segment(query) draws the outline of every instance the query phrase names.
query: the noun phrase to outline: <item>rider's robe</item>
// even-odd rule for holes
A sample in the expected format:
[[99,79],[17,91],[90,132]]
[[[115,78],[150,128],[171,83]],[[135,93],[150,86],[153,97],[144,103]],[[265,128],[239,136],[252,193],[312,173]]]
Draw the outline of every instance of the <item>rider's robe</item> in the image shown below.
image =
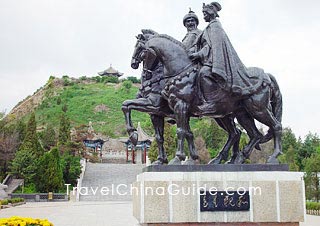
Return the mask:
[[249,95],[254,93],[261,87],[262,81],[258,75],[250,74],[247,69],[241,61],[222,27],[220,22],[216,19],[211,21],[203,32],[199,37],[197,43],[201,49],[199,53],[203,63],[208,66],[212,67],[212,72],[222,78],[225,83],[224,85],[225,89],[239,95]]

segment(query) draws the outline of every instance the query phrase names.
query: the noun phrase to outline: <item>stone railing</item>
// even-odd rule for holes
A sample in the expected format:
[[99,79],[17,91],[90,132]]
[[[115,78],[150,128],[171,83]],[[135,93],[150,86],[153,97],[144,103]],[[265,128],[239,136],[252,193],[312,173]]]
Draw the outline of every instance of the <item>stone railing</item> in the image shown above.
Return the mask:
[[[86,164],[87,164],[85,159],[81,159],[80,161],[81,167],[82,170],[79,178],[77,184],[77,188],[81,188],[82,186],[82,182],[86,168]],[[76,202],[80,201],[80,194],[76,189],[76,200],[74,201],[78,201]]]
[[23,199],[27,202],[46,202],[51,201],[55,202],[60,201],[68,201],[68,195],[63,193],[53,193],[51,198],[50,196],[50,193],[39,193],[29,194],[15,193],[11,193],[13,194],[9,194],[9,198],[25,198]]

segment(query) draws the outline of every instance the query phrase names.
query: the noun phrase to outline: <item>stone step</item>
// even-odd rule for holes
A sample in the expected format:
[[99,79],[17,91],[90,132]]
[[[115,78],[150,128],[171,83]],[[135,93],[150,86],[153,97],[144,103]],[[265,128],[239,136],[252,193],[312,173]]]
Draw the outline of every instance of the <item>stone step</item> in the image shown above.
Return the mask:
[[6,190],[7,193],[10,194],[14,192],[17,188],[23,184],[24,180],[22,179],[11,179],[9,183],[8,184],[7,183],[8,187]]
[[86,169],[82,183],[82,186],[80,190],[80,201],[131,201],[132,199],[130,191],[131,191],[131,184],[135,181],[138,174],[142,172],[143,165],[121,164],[114,164],[92,163],[87,163]]

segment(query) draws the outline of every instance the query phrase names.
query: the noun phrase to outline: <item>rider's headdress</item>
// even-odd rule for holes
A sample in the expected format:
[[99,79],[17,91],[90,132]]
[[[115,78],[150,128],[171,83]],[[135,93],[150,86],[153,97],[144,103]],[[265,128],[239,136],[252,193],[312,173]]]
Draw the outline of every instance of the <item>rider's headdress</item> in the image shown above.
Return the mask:
[[183,20],[183,24],[185,25],[185,21],[189,18],[193,18],[196,20],[197,26],[199,24],[199,20],[196,14],[194,14],[196,13],[192,11],[190,7],[189,13],[184,16]]
[[222,9],[221,5],[217,2],[212,2],[212,3],[205,5],[207,4],[203,3],[203,11],[205,11],[209,13],[211,15],[215,14],[218,18],[219,16],[217,12],[221,10]]

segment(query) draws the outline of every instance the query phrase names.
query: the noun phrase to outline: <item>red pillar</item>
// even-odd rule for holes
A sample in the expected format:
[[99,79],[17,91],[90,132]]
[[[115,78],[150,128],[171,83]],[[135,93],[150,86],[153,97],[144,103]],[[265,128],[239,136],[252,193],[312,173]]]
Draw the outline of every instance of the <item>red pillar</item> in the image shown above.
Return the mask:
[[135,164],[135,155],[134,150],[135,152],[134,148],[134,145],[132,145],[132,163]]
[[146,143],[144,146],[144,164],[146,164],[146,156],[147,152]]
[[126,162],[128,162],[128,145],[126,145]]

